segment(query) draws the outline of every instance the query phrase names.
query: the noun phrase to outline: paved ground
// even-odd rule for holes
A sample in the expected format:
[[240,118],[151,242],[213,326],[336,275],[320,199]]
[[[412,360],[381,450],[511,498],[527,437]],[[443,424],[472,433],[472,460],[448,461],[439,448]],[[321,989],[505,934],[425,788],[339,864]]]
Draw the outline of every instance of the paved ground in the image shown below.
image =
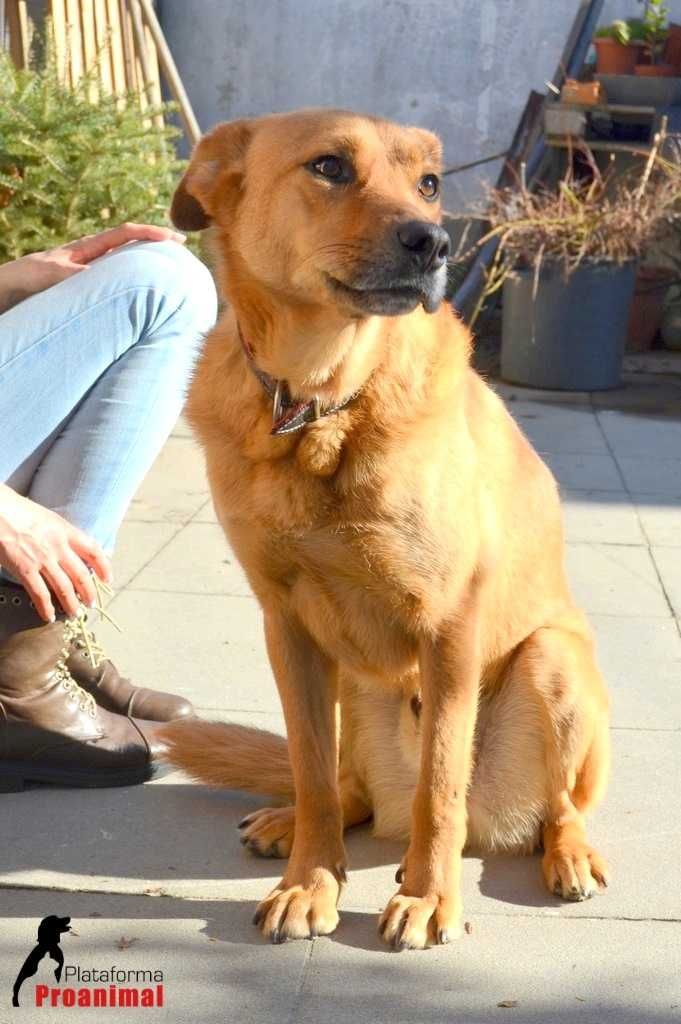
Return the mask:
[[[4,845],[0,867],[0,1019],[53,1019],[58,1011],[8,1010],[9,983],[33,941],[37,920],[49,913],[71,915],[76,933],[62,940],[66,961],[87,968],[163,969],[167,1001],[155,1018],[178,1022],[462,1022],[567,1022],[597,1024],[681,1021],[681,742],[681,378],[634,376],[621,392],[604,395],[554,395],[501,387],[511,410],[556,473],[564,494],[571,580],[598,633],[602,664],[613,691],[614,769],[608,799],[593,820],[592,839],[612,863],[614,883],[607,893],[585,904],[563,905],[543,891],[537,859],[466,858],[464,876],[465,916],[472,928],[456,945],[423,953],[391,954],[375,938],[376,913],[393,891],[400,846],[373,840],[364,828],[349,837],[351,880],[344,897],[342,923],[335,937],[271,948],[250,924],[253,904],[278,878],[277,862],[252,859],[240,848],[234,826],[254,800],[189,785],[177,774],[149,786],[100,792],[38,790],[2,798]],[[116,563],[118,593],[111,608],[125,632],[100,631],[121,666],[146,683],[188,694],[205,714],[282,728],[278,702],[265,657],[257,606],[214,521],[198,452],[181,424],[138,494],[122,531]],[[139,1014],[118,1010],[114,1019],[139,1019]],[[49,979],[45,964],[37,980]]]

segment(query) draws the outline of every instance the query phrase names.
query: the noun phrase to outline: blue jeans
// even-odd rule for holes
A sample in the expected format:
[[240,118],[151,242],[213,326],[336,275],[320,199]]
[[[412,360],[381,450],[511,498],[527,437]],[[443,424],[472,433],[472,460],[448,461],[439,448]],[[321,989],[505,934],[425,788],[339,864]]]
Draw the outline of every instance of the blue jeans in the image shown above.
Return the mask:
[[187,385],[202,338],[216,320],[216,293],[210,273],[191,253],[175,242],[143,242],[123,247],[93,262],[89,268],[28,299],[0,315],[0,480],[25,496],[53,510],[97,540],[107,553],[112,552],[118,527],[135,492],[172,429],[183,406]]

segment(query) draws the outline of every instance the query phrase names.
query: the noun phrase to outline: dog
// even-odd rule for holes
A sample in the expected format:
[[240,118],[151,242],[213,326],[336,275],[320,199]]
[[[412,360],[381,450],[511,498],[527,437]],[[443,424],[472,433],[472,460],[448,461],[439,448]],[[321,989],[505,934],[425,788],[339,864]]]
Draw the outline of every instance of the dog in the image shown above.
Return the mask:
[[560,504],[555,481],[498,398],[470,366],[471,335],[443,298],[450,245],[440,222],[440,141],[430,132],[344,111],[309,110],[220,124],[200,141],[173,198],[171,217],[180,230],[211,229],[221,293],[229,305],[206,341],[189,396],[187,413],[204,451],[216,513],[262,607],[266,644],[286,719],[287,739],[240,726],[196,721],[171,724],[164,729],[169,760],[204,782],[269,794],[285,805],[259,811],[242,821],[242,842],[260,854],[290,858],[282,881],[258,907],[254,921],[273,942],[333,932],[338,922],[337,902],[345,876],[344,829],[373,817],[378,835],[410,837],[397,878],[400,886],[380,917],[379,932],[398,950],[446,943],[459,931],[461,855],[465,845],[489,851],[528,851],[543,844],[543,871],[549,890],[568,900],[583,900],[607,884],[607,865],[586,839],[584,816],[604,794],[608,771],[608,701],[587,620],[574,603],[566,583]]

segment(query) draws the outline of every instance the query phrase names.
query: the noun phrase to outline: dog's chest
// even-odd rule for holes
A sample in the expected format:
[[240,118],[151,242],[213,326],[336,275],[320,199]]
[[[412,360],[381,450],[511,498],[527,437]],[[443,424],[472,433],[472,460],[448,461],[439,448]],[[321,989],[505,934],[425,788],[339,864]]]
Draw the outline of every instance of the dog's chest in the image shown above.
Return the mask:
[[413,497],[407,496],[388,507],[377,493],[349,499],[333,495],[327,487],[325,494],[319,493],[316,502],[301,507],[301,495],[288,505],[288,523],[282,523],[281,509],[273,494],[260,506],[257,525],[251,521],[247,536],[240,529],[232,541],[263,604],[276,595],[276,601],[285,600],[328,654],[358,670],[398,675],[410,668],[415,657],[417,638],[425,625],[439,617],[450,587],[452,562],[444,536],[434,529]]

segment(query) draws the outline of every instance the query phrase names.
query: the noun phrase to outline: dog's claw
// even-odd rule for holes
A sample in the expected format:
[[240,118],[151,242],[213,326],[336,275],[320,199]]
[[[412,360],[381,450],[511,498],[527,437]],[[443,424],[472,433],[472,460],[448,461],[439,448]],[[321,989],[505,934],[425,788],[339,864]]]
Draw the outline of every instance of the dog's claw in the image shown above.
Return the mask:
[[263,911],[259,907],[253,915],[252,922],[256,927],[260,925],[264,915]]
[[438,944],[442,945],[450,943],[450,939],[448,929],[442,928],[438,930],[437,937]]
[[403,866],[399,866],[397,870],[395,876],[395,880],[397,884],[402,884],[405,876],[405,870]]

